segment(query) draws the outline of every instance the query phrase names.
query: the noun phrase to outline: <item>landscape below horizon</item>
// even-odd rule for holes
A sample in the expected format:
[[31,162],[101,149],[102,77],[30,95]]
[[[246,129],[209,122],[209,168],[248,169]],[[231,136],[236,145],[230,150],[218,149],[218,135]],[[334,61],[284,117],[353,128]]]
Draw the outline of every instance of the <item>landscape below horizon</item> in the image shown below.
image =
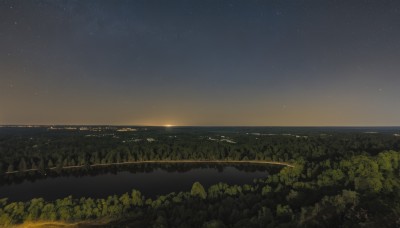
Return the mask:
[[65,226],[90,227],[94,226],[115,227],[256,227],[273,226],[330,227],[331,222],[340,222],[344,227],[363,224],[373,227],[395,227],[399,223],[400,157],[400,127],[184,127],[102,126],[1,126],[0,131],[0,215],[0,226],[20,225],[27,226]]

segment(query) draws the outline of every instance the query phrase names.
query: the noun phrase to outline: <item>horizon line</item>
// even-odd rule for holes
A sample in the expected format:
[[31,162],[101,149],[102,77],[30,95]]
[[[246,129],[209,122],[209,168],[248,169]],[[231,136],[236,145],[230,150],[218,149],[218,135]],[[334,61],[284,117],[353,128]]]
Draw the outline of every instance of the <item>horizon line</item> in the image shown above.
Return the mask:
[[163,127],[167,128],[188,127],[308,127],[312,128],[321,127],[350,127],[358,128],[367,127],[400,127],[400,125],[166,125],[152,125],[132,124],[134,125],[126,124],[127,125],[121,124],[0,124],[0,127],[20,127],[18,126],[25,127],[40,127],[63,126],[102,126],[125,127]]

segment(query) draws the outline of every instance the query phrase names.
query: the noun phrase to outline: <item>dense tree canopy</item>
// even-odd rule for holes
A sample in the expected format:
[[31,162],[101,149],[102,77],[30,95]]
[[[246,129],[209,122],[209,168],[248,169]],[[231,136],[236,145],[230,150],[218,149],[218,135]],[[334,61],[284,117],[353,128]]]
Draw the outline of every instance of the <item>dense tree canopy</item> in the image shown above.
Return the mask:
[[[169,133],[149,132],[121,133],[95,137],[74,133],[61,132],[57,134],[46,132],[41,134],[27,135],[4,134],[0,136],[1,171],[4,180],[9,180],[16,177],[23,178],[31,172],[56,173],[68,166],[76,166],[78,170],[91,169],[91,165],[131,161],[192,159],[197,160],[256,160],[285,161],[291,163],[295,167],[284,167],[279,172],[262,179],[257,179],[251,184],[241,186],[218,183],[205,189],[199,182],[194,183],[190,192],[178,192],[151,198],[136,190],[120,195],[113,195],[103,199],[82,198],[78,199],[70,197],[53,201],[46,201],[42,199],[33,199],[27,202],[10,202],[5,199],[0,200],[0,225],[5,226],[31,221],[62,221],[66,222],[95,221],[106,218],[110,221],[106,226],[115,227],[127,226],[148,227],[288,227],[292,226],[315,227],[330,227],[334,226],[351,227],[357,226],[376,227],[396,227],[400,225],[400,147],[400,138],[389,134],[373,134],[340,132],[322,133],[312,133],[301,135],[261,134],[200,132]],[[155,140],[145,140],[150,137]]]

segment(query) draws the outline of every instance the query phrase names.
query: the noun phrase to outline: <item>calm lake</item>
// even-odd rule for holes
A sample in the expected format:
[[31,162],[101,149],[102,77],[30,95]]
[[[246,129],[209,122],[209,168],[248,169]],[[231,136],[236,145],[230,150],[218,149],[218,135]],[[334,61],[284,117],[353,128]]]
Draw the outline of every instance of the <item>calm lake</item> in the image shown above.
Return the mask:
[[25,201],[35,198],[41,197],[47,200],[52,200],[65,197],[71,195],[75,198],[84,197],[101,198],[116,194],[121,194],[136,189],[142,192],[146,197],[151,197],[172,192],[186,191],[190,191],[191,187],[194,182],[198,181],[206,188],[214,184],[221,182],[233,185],[240,185],[252,183],[253,179],[266,177],[272,173],[278,172],[282,167],[270,165],[256,165],[208,164],[148,164],[144,165],[131,165],[84,170],[80,169],[64,171],[61,173],[50,172],[45,174],[33,173],[18,177],[18,175],[3,177],[0,181],[0,198],[9,198],[9,201]]

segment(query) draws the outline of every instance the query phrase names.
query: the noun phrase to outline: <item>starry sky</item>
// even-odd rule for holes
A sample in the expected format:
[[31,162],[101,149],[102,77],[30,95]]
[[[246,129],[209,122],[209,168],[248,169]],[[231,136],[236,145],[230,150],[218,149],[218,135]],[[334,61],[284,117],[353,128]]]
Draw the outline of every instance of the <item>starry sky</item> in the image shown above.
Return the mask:
[[400,126],[400,1],[378,0],[199,0],[131,0],[127,1],[89,0],[0,0],[0,124],[101,124],[138,125],[269,126]]

